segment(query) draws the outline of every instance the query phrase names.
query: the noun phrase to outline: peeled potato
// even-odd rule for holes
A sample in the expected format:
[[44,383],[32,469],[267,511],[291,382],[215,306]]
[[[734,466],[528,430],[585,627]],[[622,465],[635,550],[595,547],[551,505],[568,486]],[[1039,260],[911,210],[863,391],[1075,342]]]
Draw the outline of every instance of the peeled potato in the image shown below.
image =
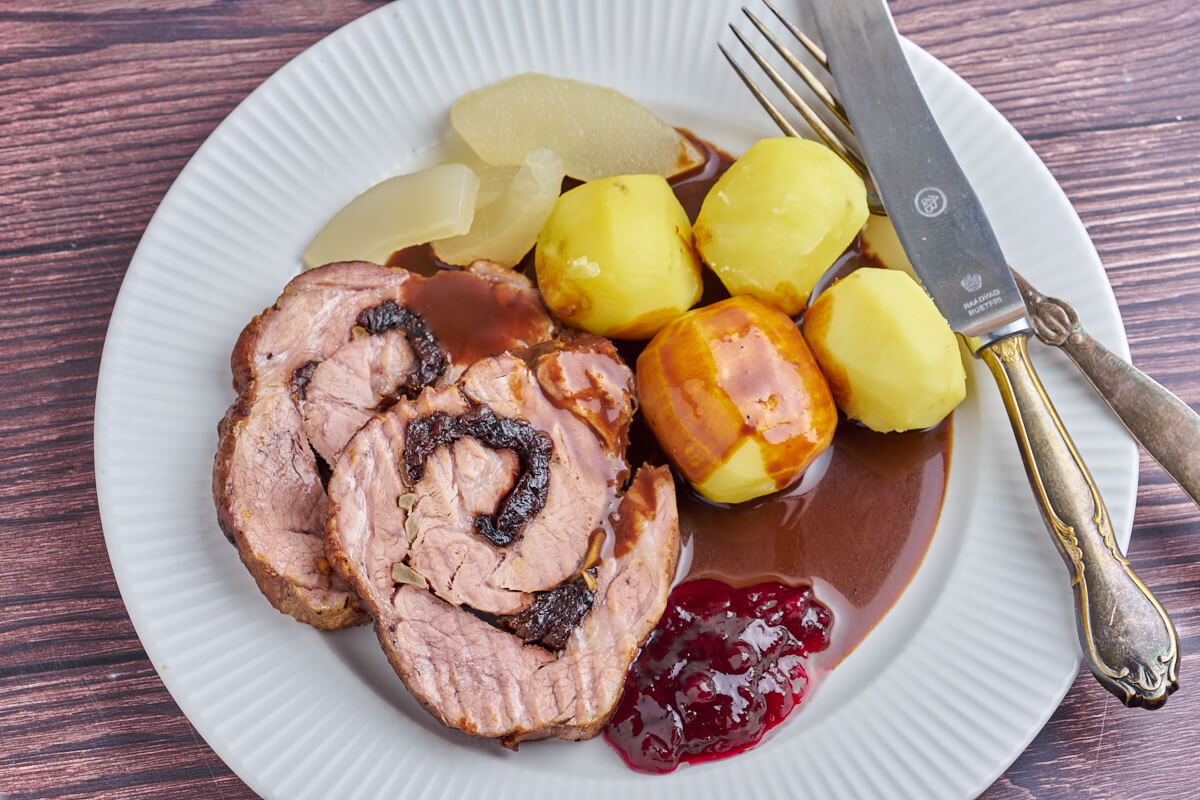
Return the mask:
[[664,178],[658,175],[629,175],[598,180],[583,184],[563,193],[538,237],[535,264],[539,288],[548,307],[568,324],[609,338],[648,339],[670,320],[687,310],[700,298],[702,286],[700,265],[691,247],[691,228],[687,215]]
[[466,265],[484,257],[511,267],[516,265],[534,246],[540,231],[558,199],[564,174],[562,160],[552,150],[540,149],[532,152],[496,200],[477,209],[470,231],[464,235],[435,241],[432,249],[437,258],[449,264]]
[[486,163],[498,165],[520,165],[531,150],[550,147],[562,156],[567,174],[583,181],[624,174],[658,174],[668,177],[698,167],[705,158],[690,141],[622,92],[592,84],[527,72],[465,94],[451,109],[452,126]]
[[738,296],[687,313],[662,328],[637,359],[638,397],[644,417],[670,459],[699,493],[716,502],[740,503],[779,490],[793,482],[831,442],[837,423],[837,411],[827,382],[795,324],[786,314],[749,296]]
[[839,409],[874,430],[884,432],[929,428],[944,419],[965,397],[965,376],[955,335],[930,298],[910,276],[899,270],[867,268],[857,270],[821,293],[805,313],[802,332],[827,379]]
[[791,137],[760,140],[730,167],[707,194],[694,228],[696,250],[732,295],[750,294],[793,315],[801,312],[816,281],[847,248],[867,220],[866,188],[861,178],[830,149],[814,142]]
[[360,260],[382,263],[396,250],[442,238],[466,233],[471,228],[480,179],[467,167],[460,164],[444,164],[409,174],[393,177],[376,185],[359,195],[335,215],[313,239],[303,254],[303,262],[307,269],[338,261]]

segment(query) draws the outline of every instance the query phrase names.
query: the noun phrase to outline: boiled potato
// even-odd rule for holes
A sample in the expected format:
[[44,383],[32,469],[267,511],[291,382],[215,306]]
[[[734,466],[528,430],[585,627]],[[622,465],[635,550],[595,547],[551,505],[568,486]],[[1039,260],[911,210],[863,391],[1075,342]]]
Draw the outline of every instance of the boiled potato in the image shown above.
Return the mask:
[[758,141],[728,169],[707,194],[694,228],[695,247],[706,264],[717,274],[731,295],[750,294],[795,316],[803,309],[814,284],[855,238],[868,217],[865,186],[861,178],[830,149],[815,142],[793,138],[775,138]]
[[804,314],[803,332],[843,413],[882,433],[931,427],[946,417],[965,397],[965,377],[956,337],[929,297],[909,275],[899,270],[862,268],[823,291]]
[[652,173],[668,177],[691,170],[704,162],[704,155],[685,137],[641,105],[619,91],[579,81],[526,72],[465,94],[451,108],[451,123],[457,132],[486,163],[498,165],[520,165],[531,150],[550,147],[562,156],[567,174],[583,181],[625,174]]
[[356,197],[330,220],[310,243],[303,254],[305,269],[311,269],[331,262],[359,260],[383,263],[396,250],[450,236],[464,234],[470,229],[474,216],[479,179],[467,166],[459,164],[444,164],[413,173],[393,177],[374,186]]
[[488,259],[511,267],[516,265],[534,245],[540,231],[559,197],[564,171],[562,161],[554,151],[541,149],[530,153],[521,169],[514,175],[495,200],[477,209],[471,228],[465,235],[433,241],[433,254],[447,264],[467,265],[479,259]]
[[838,413],[827,382],[795,324],[786,314],[749,296],[739,296],[691,311],[667,324],[644,349],[637,362],[638,398],[647,422],[670,459],[697,491],[712,501],[737,504],[781,489],[792,483],[832,441]]
[[568,324],[606,337],[643,340],[652,336],[667,322],[687,310],[699,299],[702,290],[701,269],[691,245],[691,227],[687,216],[664,178],[657,175],[627,175],[587,182],[562,194],[538,237],[535,260],[539,288],[548,307]]

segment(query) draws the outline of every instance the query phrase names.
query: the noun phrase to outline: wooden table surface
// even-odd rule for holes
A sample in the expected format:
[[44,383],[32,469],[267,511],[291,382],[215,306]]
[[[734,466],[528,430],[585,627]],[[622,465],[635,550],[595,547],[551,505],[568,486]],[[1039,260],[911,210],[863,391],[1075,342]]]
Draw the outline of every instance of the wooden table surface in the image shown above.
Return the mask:
[[[159,201],[192,153],[230,110],[274,70],[329,32],[380,5],[362,0],[1,0],[0,7],[0,489],[0,633],[0,797],[240,798],[254,796],[201,739],[161,685],[126,614],[104,548],[93,475],[92,418],[98,364],[111,307],[134,249]],[[1002,111],[1029,141],[1068,193],[1099,250],[1123,313],[1135,362],[1194,407],[1200,406],[1200,3],[1196,0],[893,0],[899,29],[952,67]],[[1048,725],[984,797],[1168,800],[1200,797],[1200,565],[1200,511],[1143,455],[1131,556],[1176,621],[1183,651],[1180,692],[1160,711],[1125,710],[1087,675],[1080,677]]]

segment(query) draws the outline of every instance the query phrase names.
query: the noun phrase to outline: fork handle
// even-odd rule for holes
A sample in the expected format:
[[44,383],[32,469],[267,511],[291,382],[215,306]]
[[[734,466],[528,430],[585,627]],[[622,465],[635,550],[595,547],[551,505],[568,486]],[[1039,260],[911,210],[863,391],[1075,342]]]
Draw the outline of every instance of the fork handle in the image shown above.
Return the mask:
[[1040,297],[1030,311],[1038,336],[1043,342],[1060,348],[1071,358],[1131,434],[1196,503],[1200,505],[1200,416],[1176,396],[1140,370],[1111,352],[1083,329],[1073,308],[1056,298]]
[[1026,332],[982,346],[978,353],[993,374],[1002,395],[1031,486],[1047,527],[1071,574],[1078,634],[1085,661],[1099,682],[1129,706],[1159,707],[1177,687],[1178,645],[1175,630],[1164,609],[1136,575],[1117,545],[1105,505],[1088,471],[1057,414],[1030,361]]

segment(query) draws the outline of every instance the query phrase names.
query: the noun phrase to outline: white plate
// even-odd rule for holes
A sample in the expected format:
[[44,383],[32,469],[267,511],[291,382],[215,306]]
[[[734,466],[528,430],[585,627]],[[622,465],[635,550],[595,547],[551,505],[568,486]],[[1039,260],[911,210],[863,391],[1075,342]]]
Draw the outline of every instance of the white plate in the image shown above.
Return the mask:
[[[969,797],[984,789],[1021,751],[1060,701],[1078,666],[1066,575],[1035,511],[997,395],[984,371],[975,369],[969,398],[958,414],[949,493],[934,543],[911,587],[868,640],[836,670],[803,711],[754,752],[655,778],[629,772],[602,742],[528,744],[517,755],[441,728],[407,695],[366,629],[323,635],[270,609],[218,529],[209,489],[216,423],[232,400],[228,356],[237,333],[296,274],[303,245],[338,207],[380,178],[430,162],[454,98],[473,88],[526,69],[591,80],[624,90],[661,114],[736,153],[773,129],[715,51],[738,6],[717,0],[504,0],[406,0],[371,13],[317,44],[264,83],[210,136],[165,197],[131,263],[110,323],[97,392],[95,443],[98,496],[111,561],[131,618],[165,684],[207,742],[254,790],[267,797],[642,797],[669,796]],[[1008,257],[1046,291],[1071,297],[1097,338],[1127,356],[1118,310],[1093,248],[1062,192],[1029,147],[986,101],[934,59],[911,45],[907,52],[938,117],[988,209]],[[1061,355],[1038,351],[1042,374],[1105,495],[1121,543],[1128,540],[1136,487],[1136,450]]]

